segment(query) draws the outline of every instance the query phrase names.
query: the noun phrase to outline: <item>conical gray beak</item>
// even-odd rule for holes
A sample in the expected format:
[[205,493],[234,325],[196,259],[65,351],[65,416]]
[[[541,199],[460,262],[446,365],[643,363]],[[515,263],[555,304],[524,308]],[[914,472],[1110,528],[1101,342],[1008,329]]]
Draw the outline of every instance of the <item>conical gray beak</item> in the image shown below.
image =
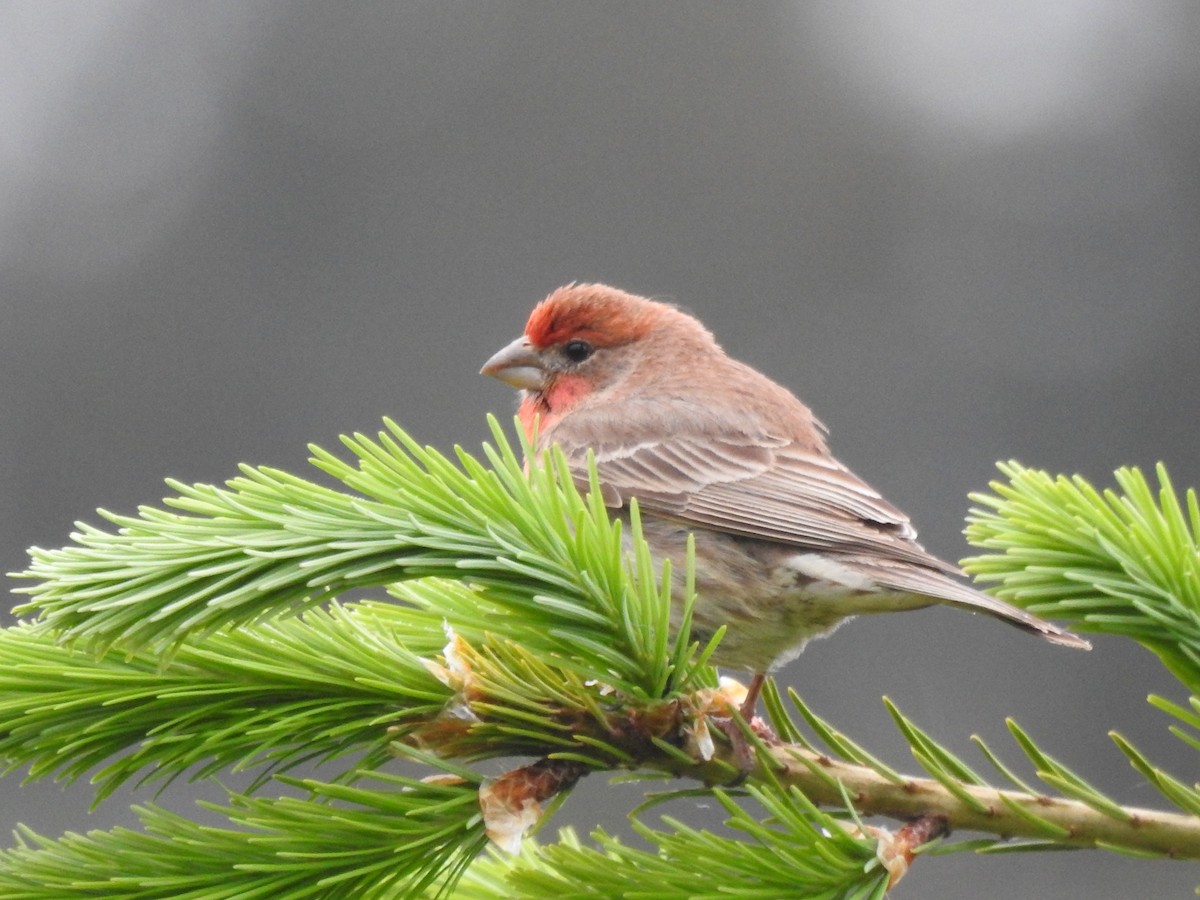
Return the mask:
[[492,356],[481,369],[481,373],[498,379],[515,388],[534,391],[541,390],[545,384],[545,374],[540,356],[527,337],[522,336],[503,348]]

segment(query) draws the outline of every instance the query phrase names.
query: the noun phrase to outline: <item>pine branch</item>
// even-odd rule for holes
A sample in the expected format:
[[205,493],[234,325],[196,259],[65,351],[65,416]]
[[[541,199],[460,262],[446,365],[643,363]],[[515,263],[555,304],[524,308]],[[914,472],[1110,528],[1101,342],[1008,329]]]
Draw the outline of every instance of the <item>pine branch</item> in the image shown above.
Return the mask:
[[[771,704],[779,730],[791,729],[799,741],[789,745],[759,746],[758,766],[744,790],[762,813],[734,803],[730,794],[718,788],[712,793],[731,815],[727,825],[743,837],[725,836],[665,820],[666,829],[651,829],[635,821],[638,832],[657,848],[651,852],[630,848],[600,830],[592,835],[595,846],[584,845],[569,830],[553,845],[528,844],[518,857],[492,855],[471,867],[452,895],[463,900],[587,896],[600,884],[610,896],[751,897],[790,895],[844,900],[879,897],[904,874],[918,849],[939,852],[1064,848],[1102,848],[1134,855],[1188,859],[1200,858],[1200,817],[1116,805],[1046,755],[1012,722],[1010,726],[1043,780],[1068,785],[1081,799],[991,787],[895,709],[890,707],[915,754],[935,776],[923,779],[899,774],[879,763],[852,764],[816,749],[780,711],[779,697],[770,686]],[[863,826],[855,816],[883,816],[904,821],[934,821],[955,831],[978,831],[993,838],[919,847],[904,843],[903,834]],[[791,695],[812,730],[858,759],[862,750]],[[1021,784],[990,750],[979,744],[1006,780]],[[733,760],[729,748],[719,746],[711,764]],[[703,779],[703,766],[675,773]],[[966,783],[954,781],[950,770],[966,774]]]
[[25,829],[18,831],[18,847],[0,852],[0,894],[8,900],[61,900],[90,897],[123,900],[157,897],[178,900],[266,897],[278,900],[411,897],[466,865],[486,844],[477,804],[478,778],[464,772],[459,784],[437,784],[378,774],[373,776],[384,788],[349,787],[308,780],[291,782],[311,795],[303,798],[260,799],[234,795],[228,808],[209,807],[227,816],[234,828],[203,826],[152,805],[137,808],[144,832],[120,828],[48,840]]
[[[672,605],[669,568],[655,572],[633,508],[629,534],[609,518],[596,487],[581,497],[558,455],[526,472],[498,429],[487,467],[459,450],[456,462],[417,445],[393,424],[378,440],[348,439],[356,466],[314,448],[315,462],[360,495],[343,494],[274,470],[247,468],[225,488],[176,485],[175,512],[146,508],[136,517],[109,516],[117,531],[83,527],[70,548],[34,552],[25,612],[39,619],[0,632],[0,756],[9,770],[28,764],[31,777],[77,778],[99,766],[97,802],[126,780],[155,781],[255,765],[264,781],[306,759],[347,760],[332,782],[276,780],[309,793],[305,799],[231,795],[227,828],[204,827],[151,807],[143,810],[145,833],[119,829],[50,841],[24,832],[18,847],[0,856],[3,896],[38,898],[187,896],[382,897],[449,891],[486,838],[513,841],[585,772],[641,769],[717,784],[738,778],[722,729],[736,706],[736,688],[718,685],[704,649],[689,644],[691,587]],[[729,814],[730,837],[669,822],[664,831],[637,826],[657,850],[631,850],[606,835],[529,850],[508,867],[486,862],[461,885],[462,896],[563,896],[602,874],[629,892],[778,894],[786,884],[826,898],[879,897],[941,823],[993,837],[939,845],[941,851],[1054,845],[1187,858],[1200,857],[1200,790],[1166,774],[1119,734],[1112,738],[1134,767],[1179,814],[1123,807],[1055,760],[1013,722],[1009,729],[1043,787],[1033,788],[978,740],[1001,785],[994,786],[889,703],[896,724],[928,778],[902,775],[791,697],[804,729],[771,686],[764,696],[781,744],[747,727],[760,756],[744,790],[759,812],[735,804],[733,790],[712,792]],[[1157,500],[1136,473],[1119,474],[1124,496],[1009,466],[1011,480],[973,512],[971,537],[994,555],[969,561],[976,572],[1002,580],[999,592],[1016,602],[1145,642],[1190,686],[1200,668],[1196,535],[1200,510],[1189,492],[1186,518],[1165,477]],[[1200,700],[1186,706],[1154,697],[1183,741],[1200,750]],[[541,758],[492,781],[445,762],[514,755]],[[392,753],[416,757],[443,773],[432,785],[380,773]],[[386,583],[398,602],[366,601],[313,608],[347,589]],[[893,835],[861,825],[860,813],[921,821]]]
[[593,845],[583,844],[570,829],[560,832],[558,843],[540,846],[530,841],[517,857],[494,854],[472,865],[451,895],[458,900],[493,900],[597,896],[597,890],[610,897],[680,897],[697,898],[760,897],[855,898],[880,900],[894,878],[879,855],[877,838],[817,809],[801,792],[773,786],[771,791],[749,788],[750,799],[739,804],[723,791],[714,795],[729,816],[726,826],[744,836],[734,840],[667,819],[668,830],[656,830],[634,823],[640,835],[655,848],[650,851],[632,847],[599,830],[592,835]]
[[410,627],[399,642],[382,630],[369,608],[335,606],[328,610],[310,610],[302,616],[214,634],[201,644],[183,644],[167,667],[146,651],[126,656],[113,650],[99,658],[58,643],[39,630],[24,624],[0,631],[0,755],[9,771],[28,764],[30,778],[54,777],[72,781],[95,769],[96,805],[126,781],[166,783],[189,769],[193,781],[226,769],[260,769],[253,791],[269,776],[309,760],[324,760],[353,755],[355,767],[375,767],[389,759],[387,727],[412,717],[433,716],[449,699],[450,691],[432,675],[417,653],[433,656],[445,641],[439,622],[428,633]]
[[[97,654],[111,647],[161,655],[227,627],[298,613],[353,589],[438,577],[455,580],[486,594],[492,608],[516,617],[513,636],[546,653],[577,660],[594,675],[641,696],[659,696],[696,671],[679,669],[682,646],[670,639],[670,606],[662,603],[647,549],[642,545],[630,569],[622,552],[622,523],[611,520],[597,490],[586,500],[571,487],[561,453],[528,474],[492,418],[497,450],[485,445],[492,469],[458,449],[458,466],[431,448],[422,448],[390,420],[377,442],[361,435],[343,440],[359,461],[355,467],[314,446],[314,463],[365,497],[336,492],[276,469],[247,467],[224,488],[168,482],[179,493],[164,502],[184,514],[144,506],[136,517],[100,511],[117,529],[114,533],[81,523],[71,546],[56,550],[32,549],[30,569],[15,576],[39,582],[22,590],[33,598],[15,613],[36,616],[39,628]],[[635,611],[640,628],[630,626]]]
[[1121,491],[1099,491],[1081,477],[1052,476],[1012,461],[998,465],[1009,481],[991,483],[992,494],[975,493],[965,533],[974,546],[991,552],[963,560],[963,568],[982,582],[999,582],[993,594],[1042,614],[1072,621],[1079,629],[1132,637],[1149,648],[1192,693],[1200,693],[1200,508],[1195,490],[1189,490],[1181,504],[1161,463],[1157,468],[1158,496],[1137,468],[1122,468],[1114,474]]
[[1200,859],[1200,817],[1108,803],[1100,810],[1095,803],[1044,794],[1000,789],[989,786],[949,782],[942,778],[916,778],[904,776],[897,782],[871,768],[849,764],[793,746],[771,748],[772,764],[779,767],[776,776],[783,785],[794,786],[819,806],[837,806],[848,795],[856,811],[863,816],[883,816],[903,822],[921,815],[944,816],[951,831],[973,831],[1003,839],[1022,838],[1053,843],[1060,846],[1096,849],[1118,849],[1177,859]]

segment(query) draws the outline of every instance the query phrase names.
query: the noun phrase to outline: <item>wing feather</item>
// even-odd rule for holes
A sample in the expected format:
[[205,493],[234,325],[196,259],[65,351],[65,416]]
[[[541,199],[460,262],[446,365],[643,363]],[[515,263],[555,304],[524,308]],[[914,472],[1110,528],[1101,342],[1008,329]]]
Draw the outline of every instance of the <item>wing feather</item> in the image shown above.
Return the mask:
[[840,552],[870,554],[950,572],[958,571],[927,552],[915,540],[916,533],[907,516],[825,451],[809,434],[792,439],[760,430],[714,427],[711,421],[673,429],[666,438],[655,441],[615,438],[610,427],[602,441],[589,442],[586,417],[576,416],[565,419],[546,439],[562,444],[572,467],[584,477],[588,447],[593,449],[606,503],[617,508],[636,496],[643,510],[690,524],[793,545],[800,549],[836,549]]

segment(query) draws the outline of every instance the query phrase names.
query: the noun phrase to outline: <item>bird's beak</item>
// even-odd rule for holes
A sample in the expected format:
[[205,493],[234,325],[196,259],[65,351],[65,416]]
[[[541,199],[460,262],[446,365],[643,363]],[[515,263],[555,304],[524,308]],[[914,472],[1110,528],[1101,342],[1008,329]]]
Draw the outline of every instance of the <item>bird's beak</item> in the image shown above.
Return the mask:
[[481,373],[498,379],[515,388],[536,391],[543,389],[546,382],[546,375],[540,356],[527,337],[522,336],[506,346],[492,356],[481,369]]

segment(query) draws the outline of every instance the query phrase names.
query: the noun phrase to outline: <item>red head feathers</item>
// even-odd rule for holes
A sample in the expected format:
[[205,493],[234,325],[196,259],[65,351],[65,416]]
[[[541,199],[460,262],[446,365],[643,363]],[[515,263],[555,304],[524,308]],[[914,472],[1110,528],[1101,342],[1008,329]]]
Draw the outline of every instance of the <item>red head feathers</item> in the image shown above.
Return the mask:
[[664,318],[687,318],[671,307],[601,284],[573,284],[559,288],[534,308],[525,327],[525,335],[535,347],[540,349],[571,339],[584,339],[598,347],[610,347],[628,343],[644,337]]

